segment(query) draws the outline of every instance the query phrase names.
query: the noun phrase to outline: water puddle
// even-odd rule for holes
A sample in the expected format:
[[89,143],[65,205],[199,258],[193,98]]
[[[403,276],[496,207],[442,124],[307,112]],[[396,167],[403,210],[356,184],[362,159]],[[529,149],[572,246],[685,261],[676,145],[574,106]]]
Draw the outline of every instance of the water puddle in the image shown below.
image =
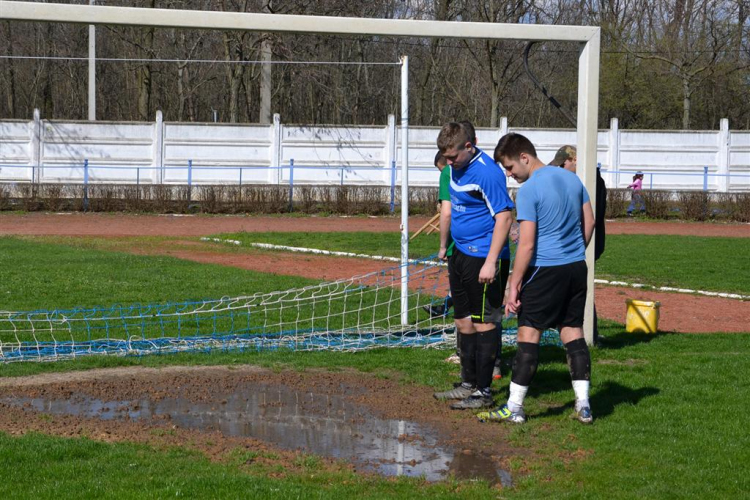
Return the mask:
[[228,436],[251,437],[271,443],[281,448],[353,461],[361,468],[385,475],[423,476],[430,481],[443,480],[451,474],[460,479],[481,479],[510,487],[511,479],[509,472],[497,469],[490,458],[469,450],[456,450],[440,442],[438,432],[411,421],[375,418],[365,407],[347,402],[341,397],[294,391],[284,386],[256,385],[244,392],[220,396],[210,403],[194,403],[181,398],[167,398],[156,401],[147,398],[127,401],[104,401],[81,395],[70,399],[16,398],[4,400],[10,404],[29,407],[37,411],[50,414],[64,414],[105,419],[129,418],[138,421],[147,421],[154,417],[169,416],[171,422],[179,427],[200,430],[217,430]]

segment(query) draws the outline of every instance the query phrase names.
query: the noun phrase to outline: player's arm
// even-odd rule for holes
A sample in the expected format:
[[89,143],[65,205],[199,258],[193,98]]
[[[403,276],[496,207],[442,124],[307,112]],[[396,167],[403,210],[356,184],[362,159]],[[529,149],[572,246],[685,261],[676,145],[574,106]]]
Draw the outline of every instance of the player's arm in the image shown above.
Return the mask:
[[446,260],[446,255],[451,223],[451,202],[447,200],[442,200],[440,207],[440,247],[438,255],[438,258],[442,260]]
[[499,256],[507,239],[512,221],[512,217],[510,209],[499,213],[494,216],[494,227],[489,251],[484,264],[479,274],[479,283],[490,283],[494,282]]
[[584,237],[585,244],[587,247],[592,237],[595,225],[595,219],[592,207],[590,201],[585,203],[582,207],[582,230]]
[[519,296],[523,278],[528,268],[534,253],[536,236],[536,222],[524,220],[520,221],[520,234],[518,246],[516,252],[513,270],[510,279],[510,286],[508,300],[506,304],[506,314],[516,313],[520,305]]

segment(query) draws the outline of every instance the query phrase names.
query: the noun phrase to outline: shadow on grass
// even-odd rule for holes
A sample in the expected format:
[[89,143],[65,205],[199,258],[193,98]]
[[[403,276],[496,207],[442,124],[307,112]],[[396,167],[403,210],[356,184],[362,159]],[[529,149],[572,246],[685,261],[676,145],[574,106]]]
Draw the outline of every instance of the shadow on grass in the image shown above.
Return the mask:
[[666,332],[660,332],[656,335],[652,334],[638,333],[629,333],[625,331],[625,325],[613,321],[602,319],[598,320],[600,336],[595,348],[603,350],[616,350],[639,344],[649,343],[654,340],[657,336],[666,334]]
[[[636,405],[644,398],[656,395],[661,391],[657,388],[648,386],[635,389],[612,381],[606,381],[595,387],[591,395],[591,407],[596,419],[604,418],[612,414],[617,406],[625,404],[630,405]],[[573,412],[574,398],[569,371],[565,369],[547,368],[538,372],[530,387],[529,396],[536,398],[557,393],[569,393],[569,398],[565,404],[551,406],[535,416],[539,417],[554,416]],[[565,350],[559,347],[545,346],[540,351],[540,366],[566,362]],[[624,334],[609,338],[615,349],[640,342],[649,342],[656,336],[648,335]]]
[[636,389],[626,387],[618,383],[607,381],[592,395],[591,403],[593,412],[598,418],[602,418],[612,414],[617,406],[625,404],[636,406],[642,399],[659,394],[660,390],[655,387],[643,387]]
[[[657,395],[660,391],[657,387],[643,387],[636,389],[629,388],[618,383],[607,381],[600,386],[591,396],[591,408],[594,415],[595,419],[600,419],[605,418],[612,414],[617,406],[624,405],[630,405],[635,406],[643,399],[648,397]],[[550,407],[540,414],[534,415],[538,417],[555,416],[568,413],[572,413],[574,408],[574,399],[572,398],[565,405]],[[567,380],[568,390],[571,381]]]
[[660,335],[665,335],[665,333],[654,334],[634,333],[627,333],[623,329],[612,335],[600,336],[597,348],[605,350],[616,350],[632,346],[638,344],[645,344],[649,343],[655,339]]

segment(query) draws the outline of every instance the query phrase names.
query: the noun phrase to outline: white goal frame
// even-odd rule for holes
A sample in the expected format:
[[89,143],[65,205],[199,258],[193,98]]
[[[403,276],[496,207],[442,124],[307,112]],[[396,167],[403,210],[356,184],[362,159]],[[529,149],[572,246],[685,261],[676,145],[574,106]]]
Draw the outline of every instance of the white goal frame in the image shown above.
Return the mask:
[[[591,196],[591,202],[595,211],[596,170],[600,43],[600,27],[577,26],[401,20],[224,12],[60,4],[13,1],[0,1],[0,20],[67,23],[94,25],[113,25],[289,33],[309,33],[313,34],[472,39],[503,39],[533,41],[556,41],[579,42],[577,132],[577,146],[579,167],[578,174]],[[408,82],[402,77],[402,150],[402,265],[408,257]],[[593,343],[594,244],[586,249],[586,260],[588,267],[588,292],[586,304],[584,330],[587,343]],[[403,264],[402,297],[406,296],[407,277]],[[406,304],[402,302],[402,321],[406,323]],[[403,58],[402,74],[408,69],[408,59]]]

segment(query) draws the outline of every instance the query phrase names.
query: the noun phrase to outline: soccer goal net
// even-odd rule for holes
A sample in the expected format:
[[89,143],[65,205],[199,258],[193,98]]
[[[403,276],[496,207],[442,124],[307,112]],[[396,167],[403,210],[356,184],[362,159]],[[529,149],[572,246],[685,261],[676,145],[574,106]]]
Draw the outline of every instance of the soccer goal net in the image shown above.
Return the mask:
[[[447,268],[434,260],[411,261],[406,267],[409,278],[409,299],[408,324],[404,327],[401,316],[401,265],[360,276],[283,291],[211,300],[173,303],[15,312],[0,312],[0,361],[55,361],[89,355],[139,355],[153,353],[284,350],[297,351],[355,351],[381,347],[435,347],[455,344],[455,331],[451,316],[431,317],[424,307],[442,299],[447,287]],[[506,326],[503,342],[513,344],[515,331],[512,319]],[[557,337],[547,332],[544,341],[555,343]]]

